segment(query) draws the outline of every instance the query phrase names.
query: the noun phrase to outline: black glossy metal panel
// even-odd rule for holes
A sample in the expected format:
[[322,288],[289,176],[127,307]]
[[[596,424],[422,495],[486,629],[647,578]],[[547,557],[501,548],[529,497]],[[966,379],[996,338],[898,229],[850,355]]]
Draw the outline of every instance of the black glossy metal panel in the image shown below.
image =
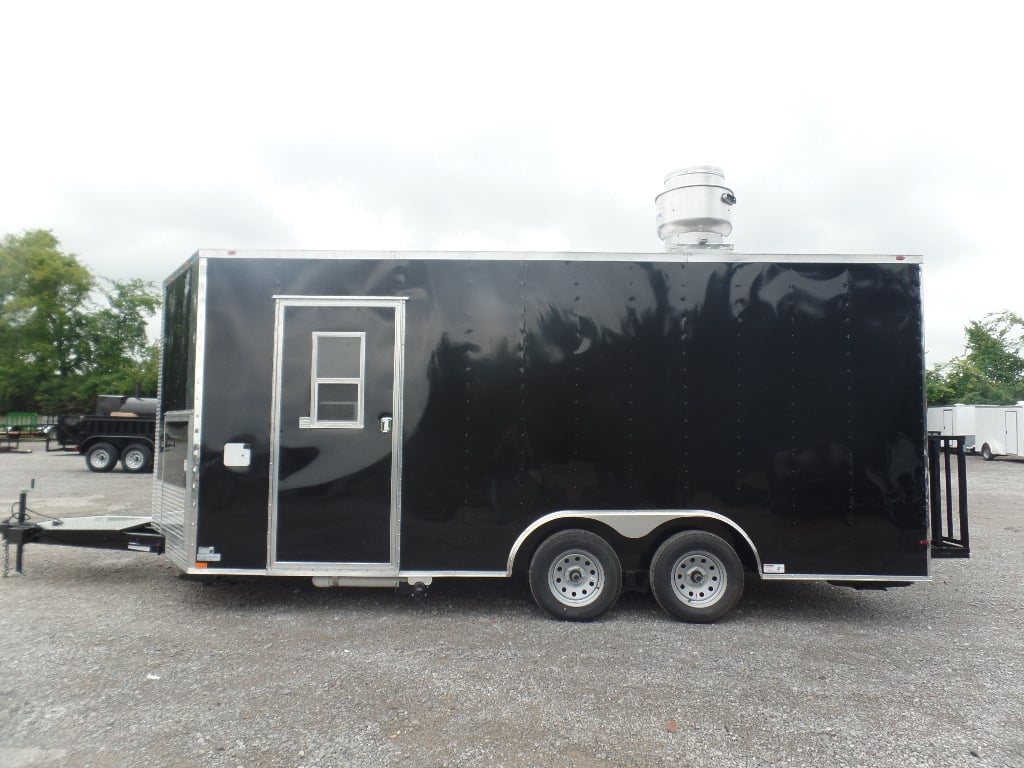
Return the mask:
[[[503,570],[511,543],[528,524],[547,512],[568,509],[706,509],[732,518],[752,536],[764,562],[785,564],[786,573],[922,575],[926,572],[925,430],[919,265],[785,262],[768,263],[671,263],[562,261],[209,259],[199,545],[217,546],[223,567],[264,567],[266,560],[274,294],[407,297],[401,536],[402,569]],[[229,441],[250,442],[255,464],[243,471],[222,467],[220,450]]]

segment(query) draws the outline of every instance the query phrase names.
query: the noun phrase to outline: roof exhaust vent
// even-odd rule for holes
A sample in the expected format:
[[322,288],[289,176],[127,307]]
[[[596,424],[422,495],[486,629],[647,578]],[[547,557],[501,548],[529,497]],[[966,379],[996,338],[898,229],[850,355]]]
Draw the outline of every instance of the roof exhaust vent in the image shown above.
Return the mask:
[[658,236],[664,241],[667,252],[682,251],[700,247],[733,248],[723,241],[732,231],[731,208],[737,201],[732,190],[724,185],[725,180],[722,169],[712,166],[695,166],[670,173],[664,179],[665,191],[656,196]]

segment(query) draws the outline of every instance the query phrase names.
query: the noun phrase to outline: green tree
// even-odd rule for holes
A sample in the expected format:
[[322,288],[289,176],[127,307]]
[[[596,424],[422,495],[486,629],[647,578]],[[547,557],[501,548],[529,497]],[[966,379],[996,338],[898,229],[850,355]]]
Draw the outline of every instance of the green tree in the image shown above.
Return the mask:
[[966,345],[965,354],[929,370],[927,382],[929,404],[940,405],[955,403],[988,404],[1000,404],[1024,400],[1024,317],[1009,311],[988,314],[982,321],[972,321],[965,327]]
[[156,350],[147,344],[146,323],[160,304],[152,285],[137,279],[118,281],[97,279],[74,255],[62,252],[59,240],[47,230],[31,230],[18,235],[6,235],[0,244],[0,411],[21,410],[49,412],[91,411],[98,393],[133,394],[137,382],[148,396],[156,393]]
[[26,231],[21,236],[7,235],[0,244],[0,410],[36,410],[35,392],[51,377],[69,378],[80,374],[84,356],[82,346],[86,321],[82,310],[95,285],[89,270],[79,263],[74,255],[61,252],[57,238],[47,230]]
[[926,388],[927,402],[931,405],[946,405],[958,402],[957,395],[953,388],[947,381],[947,369],[950,363],[938,363],[926,372]]

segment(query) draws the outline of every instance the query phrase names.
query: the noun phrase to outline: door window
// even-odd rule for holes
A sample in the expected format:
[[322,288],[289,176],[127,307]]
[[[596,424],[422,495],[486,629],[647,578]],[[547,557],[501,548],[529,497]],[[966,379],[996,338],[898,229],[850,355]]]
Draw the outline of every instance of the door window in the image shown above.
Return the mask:
[[314,332],[312,336],[312,358],[311,427],[332,428],[362,428],[364,419],[365,332]]

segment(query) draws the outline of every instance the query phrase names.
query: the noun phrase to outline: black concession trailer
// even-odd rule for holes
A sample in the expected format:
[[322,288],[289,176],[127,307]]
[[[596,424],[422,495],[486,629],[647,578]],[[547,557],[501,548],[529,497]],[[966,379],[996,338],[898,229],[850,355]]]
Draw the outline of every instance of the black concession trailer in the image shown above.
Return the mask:
[[[927,437],[925,416],[920,257],[743,255],[721,247],[651,254],[199,251],[165,282],[161,385],[153,517],[98,517],[32,522],[24,512],[0,525],[6,543],[18,545],[40,542],[164,552],[187,574],[309,576],[319,586],[426,586],[441,577],[524,577],[540,607],[557,618],[591,619],[611,608],[624,587],[649,588],[664,610],[681,620],[713,621],[732,609],[746,580],[819,580],[871,589],[928,580],[933,556],[968,556],[963,451],[956,438]],[[950,461],[956,454],[961,475],[954,488]],[[959,492],[959,520],[951,500]]]
[[624,585],[650,588],[661,607],[682,620],[713,621],[735,606],[746,578],[826,581],[873,588],[928,580],[932,553],[966,555],[966,544],[933,529],[943,523],[929,502],[920,258],[911,256],[764,256],[700,249],[653,254],[200,251],[166,281],[155,511],[146,533],[159,532],[168,556],[188,574],[305,576],[320,586],[428,584],[437,577],[525,577],[538,604],[553,616],[590,619],[612,607]]
[[668,614],[689,621],[714,621],[735,606],[746,580],[810,580],[877,589],[929,579],[931,558],[969,555],[963,438],[926,434],[920,257],[740,255],[723,243],[735,198],[719,168],[702,166],[671,173],[657,199],[659,232],[668,253],[479,253],[199,251],[165,282],[161,384],[153,516],[29,521],[23,492],[17,515],[0,526],[8,545],[34,541],[164,552],[188,574],[308,576],[319,586],[426,586],[439,577],[525,577],[539,606],[555,617],[580,620],[604,614],[626,586],[649,589]]

